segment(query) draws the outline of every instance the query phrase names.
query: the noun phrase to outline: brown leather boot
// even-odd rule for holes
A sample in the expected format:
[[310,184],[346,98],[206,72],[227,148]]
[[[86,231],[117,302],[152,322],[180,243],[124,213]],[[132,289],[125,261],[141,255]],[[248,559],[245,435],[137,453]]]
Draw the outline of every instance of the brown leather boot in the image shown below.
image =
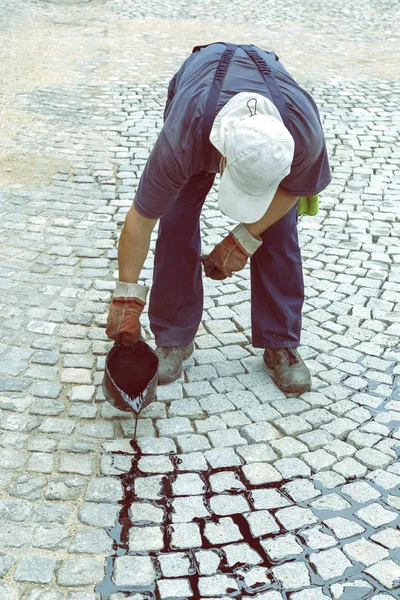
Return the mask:
[[297,349],[291,348],[278,348],[274,349],[266,349],[263,356],[266,366],[273,371],[272,377],[277,386],[285,393],[294,393],[301,394],[311,390],[311,375],[309,370],[304,363]]
[[194,349],[194,343],[192,342],[189,346],[179,347],[168,346],[166,347],[157,347],[155,351],[159,360],[158,383],[160,385],[169,383],[179,378],[182,372],[182,362],[192,354]]

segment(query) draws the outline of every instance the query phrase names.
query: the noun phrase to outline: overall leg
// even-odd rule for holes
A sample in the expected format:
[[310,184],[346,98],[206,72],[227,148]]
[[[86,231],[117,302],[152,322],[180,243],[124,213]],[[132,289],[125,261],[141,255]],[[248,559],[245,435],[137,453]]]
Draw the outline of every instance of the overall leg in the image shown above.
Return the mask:
[[303,281],[301,257],[298,241],[297,228],[297,207],[295,206],[281,219],[262,234],[263,244],[251,258],[251,307],[253,346],[260,348],[295,348],[299,345],[301,325],[301,313],[304,297],[304,285]]
[[193,341],[202,317],[203,303],[202,267],[199,259],[201,252],[200,226],[199,219],[203,204],[215,178],[215,174],[205,172],[191,178],[182,190],[175,204],[160,221],[155,253],[153,280],[149,305],[149,321],[158,347],[175,346],[180,347],[189,345]]

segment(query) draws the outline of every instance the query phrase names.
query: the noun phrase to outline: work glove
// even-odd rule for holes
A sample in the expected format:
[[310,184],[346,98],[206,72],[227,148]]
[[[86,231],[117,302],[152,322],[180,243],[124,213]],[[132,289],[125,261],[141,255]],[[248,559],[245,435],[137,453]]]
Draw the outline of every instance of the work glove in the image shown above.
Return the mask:
[[256,238],[252,236],[243,224],[239,224],[216,246],[208,256],[201,257],[201,261],[204,266],[206,276],[216,280],[221,280],[232,276],[234,272],[242,270],[245,266],[248,260],[262,244],[261,238]]
[[122,282],[118,281],[113,296],[110,306],[107,322],[106,333],[108,337],[126,346],[132,346],[138,341],[141,335],[140,328],[140,317],[145,305],[148,291],[147,287],[139,284]]

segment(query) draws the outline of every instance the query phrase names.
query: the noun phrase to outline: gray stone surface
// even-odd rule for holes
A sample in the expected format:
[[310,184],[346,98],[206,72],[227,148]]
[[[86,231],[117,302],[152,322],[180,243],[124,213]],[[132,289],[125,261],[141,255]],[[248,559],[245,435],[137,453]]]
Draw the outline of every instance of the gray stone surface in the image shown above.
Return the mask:
[[[0,597],[9,600],[100,600],[95,588],[108,576],[116,586],[110,600],[143,600],[156,582],[159,598],[190,597],[190,574],[198,564],[200,596],[210,599],[225,597],[242,585],[259,585],[256,600],[315,600],[360,594],[382,600],[395,597],[399,578],[400,397],[399,392],[400,228],[399,224],[398,59],[387,30],[398,30],[397,15],[390,3],[357,0],[350,8],[343,0],[323,5],[283,0],[244,7],[238,0],[222,3],[149,0],[142,4],[121,0],[117,2],[15,0],[0,6],[0,42],[7,49],[1,61],[0,186],[1,218],[0,261],[0,544]],[[299,398],[285,396],[274,384],[263,363],[262,350],[251,345],[250,271],[248,266],[225,281],[204,280],[204,310],[192,356],[185,362],[182,376],[170,385],[159,386],[157,401],[144,410],[138,425],[141,476],[132,481],[123,478],[138,458],[131,444],[134,419],[105,402],[101,386],[106,355],[112,343],[105,334],[107,312],[117,274],[117,239],[147,160],[161,127],[168,82],[194,46],[216,39],[244,40],[277,52],[296,79],[314,97],[321,115],[333,176],[331,185],[321,193],[319,214],[301,218],[298,225],[306,292],[300,350],[313,375],[313,389]],[[217,206],[218,176],[201,213],[202,252],[207,254],[234,225]],[[121,534],[120,513],[133,554],[118,557],[107,576],[103,568],[112,555],[112,537]],[[139,282],[151,285],[156,231]],[[264,552],[275,562],[271,573],[258,565],[257,555]],[[147,307],[142,316],[142,334],[152,343]],[[243,539],[247,530],[263,542],[255,551]],[[137,494],[129,508],[120,505],[129,489]],[[166,507],[162,493],[171,495]]]

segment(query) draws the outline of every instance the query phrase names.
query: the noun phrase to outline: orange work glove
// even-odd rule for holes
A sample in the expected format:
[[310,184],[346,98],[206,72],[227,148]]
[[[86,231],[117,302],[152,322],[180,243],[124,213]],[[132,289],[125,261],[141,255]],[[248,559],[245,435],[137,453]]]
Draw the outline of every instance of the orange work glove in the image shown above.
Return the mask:
[[201,258],[205,271],[206,276],[216,280],[221,280],[232,276],[234,272],[242,270],[246,265],[248,258],[252,256],[262,243],[261,238],[254,238],[242,224],[240,224],[231,232],[218,244],[215,247],[209,255]]
[[130,284],[123,282],[117,282],[116,288],[110,306],[107,322],[106,333],[108,337],[114,340],[118,343],[129,346],[134,345],[139,339],[141,335],[140,328],[140,317],[145,305],[148,288],[138,284]]

